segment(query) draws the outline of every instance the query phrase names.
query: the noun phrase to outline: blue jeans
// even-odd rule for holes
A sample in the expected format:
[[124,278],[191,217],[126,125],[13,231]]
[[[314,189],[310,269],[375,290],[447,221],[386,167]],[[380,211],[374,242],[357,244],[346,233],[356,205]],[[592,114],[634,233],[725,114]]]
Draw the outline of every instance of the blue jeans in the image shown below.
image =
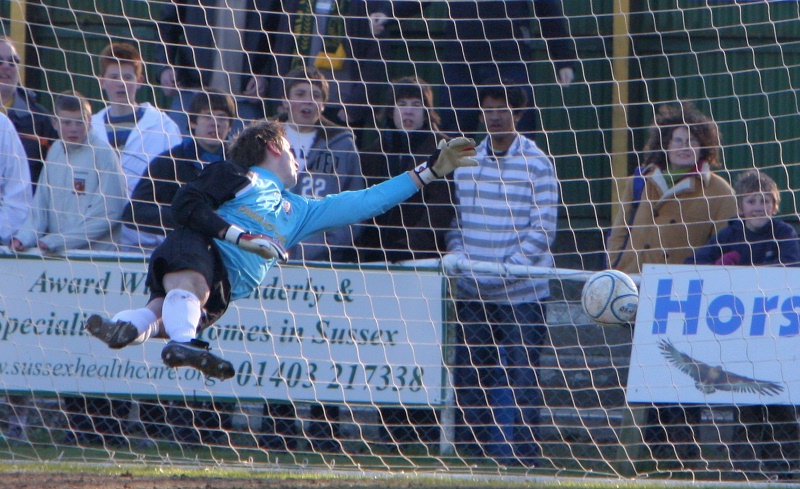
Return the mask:
[[[478,95],[479,87],[491,80],[508,80],[524,87],[528,97],[528,107],[534,106],[533,91],[526,63],[490,63],[466,62],[452,63],[448,62],[443,64],[443,84],[439,92],[440,129],[446,133],[472,135],[477,132],[480,124],[480,115]],[[536,115],[534,110],[527,109],[516,126],[519,133],[531,137],[536,129]]]
[[460,422],[456,428],[456,443],[468,445],[476,442],[480,449],[479,454],[495,458],[514,458],[525,460],[540,456],[540,450],[536,440],[537,427],[540,421],[539,410],[542,400],[535,368],[539,364],[540,348],[546,335],[545,306],[539,303],[509,305],[474,301],[460,301],[455,304],[458,323],[453,379]]

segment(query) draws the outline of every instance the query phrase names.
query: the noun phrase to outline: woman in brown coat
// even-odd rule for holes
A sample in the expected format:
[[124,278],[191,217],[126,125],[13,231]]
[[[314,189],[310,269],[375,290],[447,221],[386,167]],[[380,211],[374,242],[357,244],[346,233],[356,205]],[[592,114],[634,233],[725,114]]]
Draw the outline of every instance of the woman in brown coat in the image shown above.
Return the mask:
[[646,147],[647,159],[629,180],[621,197],[621,208],[616,217],[607,244],[609,267],[628,273],[639,273],[643,264],[682,264],[695,248],[701,247],[737,214],[737,203],[733,190],[726,180],[711,171],[722,166],[718,158],[720,141],[716,124],[690,104],[671,104],[660,107]]

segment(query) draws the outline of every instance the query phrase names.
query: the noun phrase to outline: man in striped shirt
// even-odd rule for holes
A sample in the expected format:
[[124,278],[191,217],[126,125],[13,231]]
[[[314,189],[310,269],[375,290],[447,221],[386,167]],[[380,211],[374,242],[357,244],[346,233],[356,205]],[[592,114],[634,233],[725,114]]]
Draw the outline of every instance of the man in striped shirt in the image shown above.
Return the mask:
[[502,264],[551,267],[554,263],[550,248],[555,238],[559,198],[558,185],[553,162],[533,141],[517,133],[516,126],[527,105],[527,97],[522,87],[497,85],[480,88],[479,95],[482,116],[488,135],[477,148],[479,167],[459,168],[454,174],[458,202],[456,221],[447,238],[448,254],[444,260],[445,268],[456,273],[455,290],[458,331],[454,375],[454,384],[461,418],[456,433],[456,442],[464,455],[488,456],[505,466],[532,466],[540,463],[541,453],[535,437],[541,399],[535,368],[539,359],[539,348],[546,334],[544,301],[549,295],[548,280],[514,276],[504,277],[475,274],[457,267],[465,259]]

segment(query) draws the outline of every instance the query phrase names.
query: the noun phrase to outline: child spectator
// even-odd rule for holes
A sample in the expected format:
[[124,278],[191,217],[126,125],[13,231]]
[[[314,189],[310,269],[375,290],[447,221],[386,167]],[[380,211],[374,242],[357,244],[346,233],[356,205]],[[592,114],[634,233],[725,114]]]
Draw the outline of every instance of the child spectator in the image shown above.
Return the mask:
[[[420,165],[436,148],[439,141],[446,138],[438,129],[439,116],[433,107],[433,94],[429,85],[417,77],[403,77],[392,82],[393,104],[381,119],[379,139],[362,154],[362,168],[369,185],[375,185]],[[444,235],[449,228],[455,214],[451,181],[441,180],[429,185],[420,193],[374,219],[374,226],[366,226],[360,238],[359,254],[362,261],[380,261],[395,262],[414,259],[439,258],[446,250]]]
[[776,182],[767,175],[755,170],[750,170],[741,174],[734,184],[738,208],[738,217],[729,221],[728,227],[723,229],[704,246],[696,251],[693,257],[688,258],[686,263],[728,265],[797,265],[800,260],[800,247],[797,234],[792,226],[781,220],[774,217],[778,211],[780,203],[780,194]]
[[117,251],[118,235],[121,228],[119,218],[127,202],[125,179],[116,153],[103,139],[89,132],[91,105],[80,93],[69,91],[60,93],[55,99],[52,123],[60,138],[51,147],[46,158],[46,164],[40,178],[41,185],[34,197],[29,219],[12,240],[11,247],[18,252],[36,246],[44,254],[54,254],[73,249],[88,249],[96,251]]
[[[92,117],[92,131],[108,143],[119,152],[121,164],[127,180],[128,195],[131,195],[143,173],[152,159],[180,143],[182,139],[179,128],[171,118],[150,104],[136,102],[136,95],[144,80],[143,73],[143,64],[140,53],[133,45],[126,43],[111,43],[100,53],[100,83],[109,105]],[[163,240],[163,236],[140,232],[124,226],[122,232],[122,243],[132,250],[137,247],[152,248]]]
[[[379,120],[380,131],[379,139],[362,154],[362,168],[370,187],[421,165],[436,148],[439,141],[446,138],[438,129],[439,114],[434,110],[432,89],[423,79],[410,76],[394,80],[391,85],[392,103]],[[455,215],[454,194],[451,181],[443,179],[428,185],[419,193],[373,220],[374,225],[365,226],[359,241],[359,256],[362,261],[394,262],[440,257],[446,250],[445,235]],[[438,440],[439,432],[435,410],[429,407],[380,407],[382,441],[398,448],[410,443],[431,443]]]
[[[279,120],[286,122],[286,136],[300,166],[300,174],[297,185],[290,190],[294,193],[309,198],[320,198],[345,191],[360,190],[366,188],[352,130],[337,125],[322,116],[329,95],[327,79],[317,68],[300,68],[290,71],[285,78],[286,91],[284,103],[285,113]],[[289,251],[291,258],[305,261],[352,262],[356,260],[355,243],[361,228],[350,226],[331,230],[312,236]]]
[[[60,137],[49,150],[40,179],[41,184],[34,197],[29,219],[12,240],[11,247],[18,252],[35,246],[44,254],[62,253],[68,249],[117,250],[120,225],[119,217],[127,202],[125,179],[116,153],[102,138],[90,133],[91,105],[79,93],[68,91],[57,95],[54,103],[55,115],[52,119],[52,125]],[[102,440],[95,431],[114,431],[113,425],[118,424],[110,415],[110,403],[107,399],[66,396],[63,404],[69,415],[70,430],[66,442],[86,444]]]
[[168,150],[152,161],[134,189],[130,203],[123,215],[126,226],[155,235],[165,236],[166,232],[176,227],[172,216],[171,207],[172,200],[182,184],[194,179],[206,164],[225,160],[225,142],[230,134],[235,113],[235,104],[232,96],[211,89],[207,92],[197,92],[190,102],[189,113],[189,121],[192,131],[192,136],[185,138],[182,143]]
[[[739,217],[729,221],[729,226],[721,231],[687,260],[687,263],[724,265],[757,265],[796,266],[800,261],[800,246],[797,233],[788,223],[774,217],[779,210],[780,194],[776,182],[767,175],[754,169],[741,173],[734,185],[738,206]],[[734,431],[734,439],[731,445],[732,458],[737,466],[748,472],[777,472],[783,474],[790,473],[800,455],[796,414],[794,406],[776,405],[737,406],[739,424]]]
[[[290,191],[304,197],[316,199],[346,191],[365,189],[365,185],[352,131],[337,125],[322,116],[329,93],[327,79],[317,69],[300,67],[290,71],[285,78],[285,112],[280,119],[285,121],[286,138],[299,165],[298,182]],[[346,262],[356,260],[355,241],[360,227],[346,226],[315,234],[289,250],[289,256],[305,261]],[[264,407],[265,421],[262,427],[267,434],[262,436],[260,442],[265,448],[293,450],[296,446],[296,410],[292,404],[268,405]],[[321,453],[337,453],[343,450],[338,438],[339,424],[335,421],[339,416],[339,406],[315,404],[310,407],[311,422],[307,426],[313,449]]]

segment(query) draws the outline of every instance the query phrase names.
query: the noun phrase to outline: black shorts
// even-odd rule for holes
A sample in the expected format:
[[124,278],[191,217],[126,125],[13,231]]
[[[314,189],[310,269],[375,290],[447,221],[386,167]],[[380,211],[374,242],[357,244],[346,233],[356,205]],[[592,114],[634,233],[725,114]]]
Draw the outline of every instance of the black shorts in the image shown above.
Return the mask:
[[153,251],[150,259],[146,284],[151,290],[150,300],[165,297],[167,292],[163,285],[163,278],[168,273],[186,270],[192,270],[203,275],[209,287],[210,295],[204,307],[205,313],[199,325],[201,330],[210,326],[222,316],[229,306],[231,289],[226,270],[217,247],[212,239],[187,228],[180,228],[168,234],[166,240]]

